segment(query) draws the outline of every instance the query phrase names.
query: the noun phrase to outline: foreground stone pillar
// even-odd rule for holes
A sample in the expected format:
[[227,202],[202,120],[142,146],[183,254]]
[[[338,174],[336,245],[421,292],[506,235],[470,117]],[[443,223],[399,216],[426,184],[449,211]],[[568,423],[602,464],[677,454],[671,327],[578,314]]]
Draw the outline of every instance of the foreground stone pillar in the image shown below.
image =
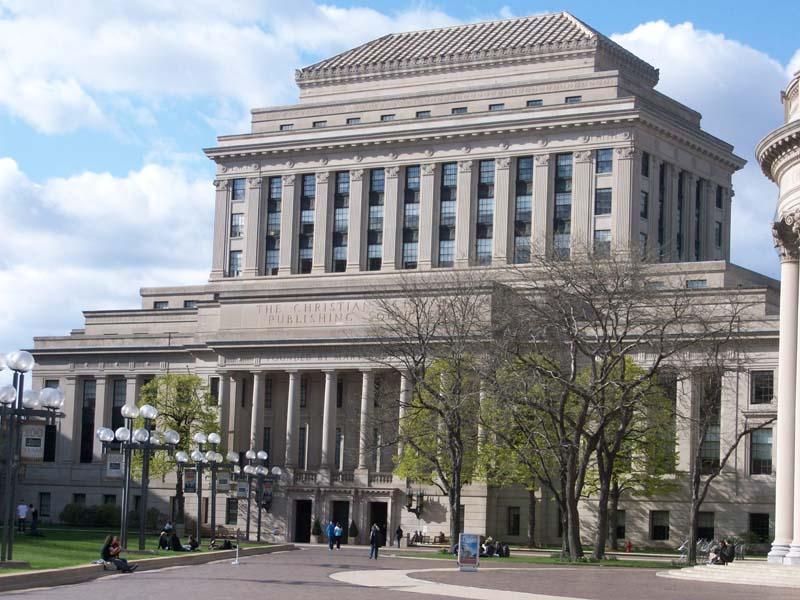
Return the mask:
[[299,373],[296,371],[289,371],[289,380],[287,404],[286,439],[285,456],[285,466],[289,468],[296,466],[296,458],[295,437],[299,416],[299,403],[300,381]]
[[335,431],[336,415],[336,393],[337,383],[336,372],[333,370],[324,371],[325,379],[322,432],[320,470],[324,483],[327,478],[329,480],[330,472],[333,468],[333,464],[335,455],[332,439]]
[[251,412],[251,419],[249,448],[256,450],[262,450],[263,438],[263,421],[264,405],[263,395],[265,375],[263,372],[253,372],[253,382]]
[[362,372],[362,389],[360,413],[359,446],[358,470],[368,470],[369,435],[368,429],[369,425],[369,417],[371,409],[374,375],[372,371],[366,370]]

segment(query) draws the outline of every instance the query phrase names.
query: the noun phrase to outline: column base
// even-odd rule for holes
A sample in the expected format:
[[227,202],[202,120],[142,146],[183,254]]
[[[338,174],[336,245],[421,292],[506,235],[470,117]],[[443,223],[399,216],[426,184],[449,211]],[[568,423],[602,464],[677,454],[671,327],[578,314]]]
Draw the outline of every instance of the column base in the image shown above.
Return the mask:
[[789,553],[790,545],[788,544],[773,542],[771,549],[767,556],[767,562],[774,564],[783,564],[785,556]]
[[787,554],[785,555],[783,560],[783,564],[788,565],[800,565],[800,543],[792,543]]

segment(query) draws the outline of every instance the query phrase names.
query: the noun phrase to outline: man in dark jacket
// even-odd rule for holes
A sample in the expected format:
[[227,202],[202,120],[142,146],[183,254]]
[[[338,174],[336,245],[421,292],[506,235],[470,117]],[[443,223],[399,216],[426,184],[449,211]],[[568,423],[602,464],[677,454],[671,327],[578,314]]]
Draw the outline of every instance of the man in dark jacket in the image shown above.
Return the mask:
[[370,546],[370,554],[368,558],[378,560],[378,555],[379,547],[381,544],[381,533],[380,529],[377,524],[373,524],[371,529],[369,538]]

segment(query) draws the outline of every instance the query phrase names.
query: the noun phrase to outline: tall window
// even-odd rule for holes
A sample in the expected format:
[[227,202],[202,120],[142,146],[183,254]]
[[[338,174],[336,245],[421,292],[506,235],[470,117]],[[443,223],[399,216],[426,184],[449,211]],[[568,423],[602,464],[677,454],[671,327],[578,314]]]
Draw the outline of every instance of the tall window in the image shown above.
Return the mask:
[[761,474],[770,475],[772,472],[772,429],[765,428],[752,431],[750,435],[750,472],[754,475]]
[[596,151],[596,173],[611,173],[613,169],[613,153],[612,149],[600,149]]
[[715,201],[715,205],[717,209],[723,209],[723,190],[722,186],[718,185],[716,186]]
[[533,157],[520,157],[517,161],[517,167],[514,227],[514,249],[513,262],[517,264],[530,262],[531,254],[532,212],[533,186]]
[[277,275],[279,266],[280,238],[281,205],[282,201],[282,183],[280,177],[270,177],[268,181],[267,214],[266,250],[265,275]]
[[272,456],[271,437],[271,427],[265,427],[263,433],[263,449],[267,452],[268,456],[267,466],[271,465],[270,461]]
[[264,408],[268,410],[272,409],[273,395],[273,382],[272,378],[265,378],[264,399]]
[[121,409],[126,403],[126,379],[114,379],[112,385],[111,430],[115,430],[120,427],[124,426],[124,419],[121,413]]
[[381,269],[382,259],[382,250],[384,207],[385,174],[383,169],[371,169],[370,174],[370,181],[368,211],[367,239],[368,243],[367,254],[367,270],[373,271]]
[[[43,462],[54,462],[56,454],[57,434],[57,427],[54,425],[45,425],[45,432],[43,450]],[[44,385],[45,388],[59,389],[59,379],[54,380],[45,380]]]
[[333,243],[333,272],[342,272],[346,271],[347,255],[350,187],[350,179],[349,172],[337,172],[335,179],[334,208]]
[[403,230],[402,263],[402,269],[416,269],[418,258],[419,220],[420,196],[420,165],[414,165],[406,167],[405,176],[404,211]]
[[305,408],[307,406],[308,392],[308,379],[305,377],[301,377],[300,384],[300,393],[299,404],[301,408]]
[[507,535],[514,536],[519,536],[520,532],[520,507],[516,506],[509,506],[507,509],[507,528],[506,526]]
[[642,177],[649,177],[650,171],[650,155],[646,152],[642,152],[641,173]]
[[481,160],[479,164],[478,195],[478,207],[476,229],[476,262],[480,265],[487,265],[491,263],[492,253],[494,198],[495,168],[494,160]]
[[676,249],[679,261],[683,256],[683,249],[684,227],[683,219],[684,207],[684,186],[685,174],[682,170],[678,176],[678,187],[677,210],[677,214],[678,230],[676,234]]
[[236,525],[238,518],[238,498],[234,497],[227,497],[226,500],[226,510],[225,525]]
[[644,261],[647,257],[647,252],[648,234],[644,232],[640,232],[639,237],[639,241],[640,259]]
[[245,200],[246,180],[243,178],[232,179],[231,188],[231,199],[234,201],[241,201]]
[[640,219],[648,219],[649,211],[649,195],[647,191],[642,190],[640,196]]
[[306,464],[307,430],[307,426],[303,425],[299,430],[298,441],[298,462],[297,462],[299,470],[305,470],[307,465]]
[[748,531],[754,538],[757,543],[764,543],[768,542],[773,538],[770,534],[769,521],[769,513],[749,513],[749,526]]
[[301,184],[300,213],[299,250],[299,264],[298,269],[299,273],[310,273],[312,268],[313,254],[314,224],[316,184],[315,174],[303,174]]
[[660,258],[664,256],[666,252],[665,243],[665,219],[666,173],[665,171],[666,167],[663,162],[659,167],[658,200],[658,221],[657,230],[659,254]]
[[96,398],[96,381],[92,379],[83,380],[83,391],[81,421],[80,460],[81,463],[92,463],[94,438],[95,432],[94,421]]
[[770,369],[750,372],[750,404],[759,404],[772,403],[774,396],[774,372]]
[[230,238],[238,238],[244,235],[244,213],[231,213],[230,232]]
[[701,473],[706,474],[713,473],[720,466],[720,424],[721,402],[721,380],[719,376],[706,378],[701,384],[703,389],[701,398],[700,417],[701,423],[706,424],[706,430],[702,440],[700,449],[701,461]]
[[341,377],[337,378],[336,397],[336,408],[343,408],[344,387],[344,383]]
[[611,230],[606,229],[604,230],[595,230],[594,235],[594,254],[600,257],[606,257],[610,256],[611,238]]
[[701,245],[702,239],[701,235],[702,209],[702,203],[703,180],[697,179],[695,187],[695,200],[694,223],[695,230],[694,237],[694,257],[695,261],[699,261],[701,257]]
[[715,537],[715,512],[698,512],[697,532],[698,538],[709,540],[713,540]]
[[606,215],[611,214],[612,202],[612,188],[597,188],[595,191],[595,215]]
[[715,239],[715,244],[717,248],[721,248],[722,244],[723,231],[722,227],[722,223],[718,221],[715,221],[715,227],[714,231]]
[[237,250],[235,251],[230,251],[229,255],[228,276],[231,277],[237,277],[241,276],[242,266],[242,251]]
[[669,511],[650,511],[650,539],[660,541],[669,540]]
[[438,267],[450,267],[454,266],[455,246],[456,219],[457,179],[457,163],[446,163],[442,164],[440,195],[439,231],[439,244]]
[[39,503],[39,518],[47,517],[51,516],[51,492],[40,492],[38,497]]
[[564,259],[570,257],[570,249],[572,189],[572,178],[573,158],[571,153],[556,155],[555,190],[554,233],[554,252],[557,257]]

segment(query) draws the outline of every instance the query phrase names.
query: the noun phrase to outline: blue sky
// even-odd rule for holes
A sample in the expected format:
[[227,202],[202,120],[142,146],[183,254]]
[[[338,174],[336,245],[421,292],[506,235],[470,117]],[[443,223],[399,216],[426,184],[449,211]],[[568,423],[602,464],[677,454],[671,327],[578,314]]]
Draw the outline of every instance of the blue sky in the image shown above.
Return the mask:
[[493,18],[566,10],[662,69],[658,89],[702,112],[704,128],[732,143],[750,165],[734,179],[736,192],[733,229],[734,262],[776,276],[779,267],[770,243],[769,222],[775,203],[775,187],[762,176],[751,158],[756,141],[782,120],[778,91],[800,65],[799,2],[776,1],[765,4],[721,2],[486,2],[463,1],[393,2],[332,2],[256,0],[197,0],[192,3],[175,0],[108,1],[0,0],[0,195],[5,207],[0,238],[0,315],[6,325],[0,333],[0,352],[31,345],[32,335],[63,334],[82,324],[81,310],[138,306],[138,287],[204,282],[210,266],[213,168],[201,149],[213,145],[217,135],[245,131],[250,107],[294,102],[293,69],[386,33]]

